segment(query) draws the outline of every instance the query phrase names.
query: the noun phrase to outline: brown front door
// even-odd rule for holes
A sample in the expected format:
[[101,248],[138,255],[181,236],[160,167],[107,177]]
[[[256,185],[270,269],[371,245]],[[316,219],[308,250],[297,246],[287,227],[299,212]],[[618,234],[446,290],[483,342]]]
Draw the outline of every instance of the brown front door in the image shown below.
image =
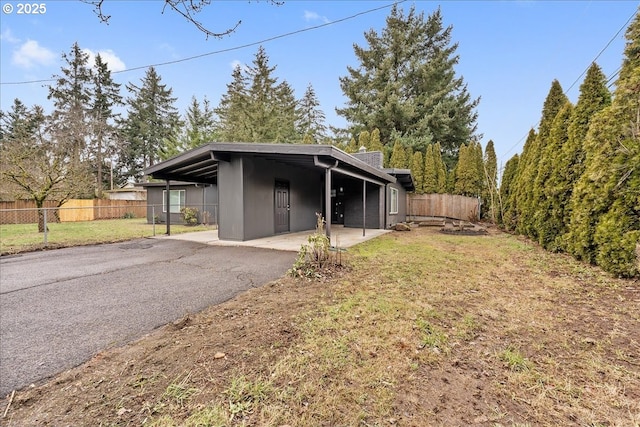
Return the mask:
[[289,183],[282,181],[276,181],[275,186],[275,233],[282,233],[290,231],[289,224],[290,201],[289,198]]

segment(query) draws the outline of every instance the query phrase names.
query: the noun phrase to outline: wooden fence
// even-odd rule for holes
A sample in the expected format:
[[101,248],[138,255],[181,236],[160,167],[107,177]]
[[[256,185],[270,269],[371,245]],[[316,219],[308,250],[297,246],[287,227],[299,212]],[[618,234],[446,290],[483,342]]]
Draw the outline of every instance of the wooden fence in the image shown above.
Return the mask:
[[[45,202],[43,207],[50,212],[54,212],[49,221],[59,220],[61,222],[87,221],[105,219],[114,219],[127,217],[138,218],[146,218],[147,206],[145,201],[115,200],[101,199],[85,200],[73,199],[66,202],[59,208],[56,202]],[[34,201],[28,200],[20,200],[9,202],[0,202],[0,224],[26,224],[38,222],[38,212]]]
[[480,199],[475,197],[470,197],[458,195],[442,194],[407,194],[407,213],[408,219],[414,219],[418,217],[444,217],[465,220],[476,220],[480,212]]

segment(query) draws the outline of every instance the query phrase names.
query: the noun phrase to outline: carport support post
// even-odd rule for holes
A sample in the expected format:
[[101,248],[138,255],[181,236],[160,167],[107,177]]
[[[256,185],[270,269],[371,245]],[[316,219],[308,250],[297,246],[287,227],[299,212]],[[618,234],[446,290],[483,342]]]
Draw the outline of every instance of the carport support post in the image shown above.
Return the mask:
[[326,224],[326,235],[330,240],[331,234],[331,208],[332,210],[331,201],[331,168],[325,168],[325,206],[326,216],[325,220]]
[[169,237],[170,236],[171,216],[170,217],[171,210],[170,199],[171,201],[170,194],[170,180],[166,179],[166,198],[165,202],[166,210],[166,233]]
[[363,202],[363,227],[362,231],[363,233],[363,237],[365,237],[366,229],[366,182],[367,181],[363,180],[363,194],[362,198]]

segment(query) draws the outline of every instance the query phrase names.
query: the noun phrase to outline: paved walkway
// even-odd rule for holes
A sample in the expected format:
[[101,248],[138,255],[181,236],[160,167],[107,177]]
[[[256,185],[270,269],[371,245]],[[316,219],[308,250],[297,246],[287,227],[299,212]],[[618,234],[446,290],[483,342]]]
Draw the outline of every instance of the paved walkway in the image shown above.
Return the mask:
[[[158,238],[167,239],[184,240],[219,246],[244,246],[262,248],[274,249],[286,251],[298,251],[303,243],[307,243],[308,236],[315,232],[312,230],[293,233],[289,233],[246,241],[231,241],[218,239],[218,230],[208,230],[205,231],[177,234],[169,236],[163,235],[155,236]],[[392,230],[372,229],[366,229],[364,237],[362,228],[349,228],[341,226],[332,225],[331,230],[331,243],[333,247],[347,248],[391,231]]]

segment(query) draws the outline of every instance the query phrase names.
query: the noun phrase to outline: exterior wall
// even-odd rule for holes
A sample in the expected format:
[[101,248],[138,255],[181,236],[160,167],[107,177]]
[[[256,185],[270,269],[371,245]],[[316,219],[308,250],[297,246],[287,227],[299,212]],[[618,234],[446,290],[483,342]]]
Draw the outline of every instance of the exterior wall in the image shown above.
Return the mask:
[[[205,185],[171,185],[170,190],[185,190],[185,207],[197,208],[199,212],[199,221],[202,221],[202,213],[206,211],[209,212],[209,223],[214,222],[217,217],[217,211],[218,195],[217,186],[209,184]],[[157,221],[166,222],[166,212],[163,212],[163,193],[167,186],[149,186],[147,189],[147,222],[151,223],[155,214]],[[171,213],[171,223],[176,224],[180,224],[184,222],[181,213]]]
[[244,237],[244,200],[243,159],[237,156],[231,158],[229,162],[221,161],[218,164],[218,181],[219,195],[218,232],[219,238],[225,240],[246,240]]
[[[386,193],[385,213],[386,217],[386,227],[388,228],[398,223],[406,221],[406,204],[407,194],[403,187],[397,183],[395,184],[387,184]],[[398,214],[390,214],[391,200],[391,188],[396,188],[398,191]]]
[[[275,221],[274,190],[276,181],[289,182],[289,232],[295,232],[314,229],[316,222],[315,212],[321,212],[322,206],[322,170],[315,171],[254,157],[247,156],[243,158],[244,198],[244,234],[242,240],[246,240],[275,235]],[[221,202],[222,210],[226,208]]]

